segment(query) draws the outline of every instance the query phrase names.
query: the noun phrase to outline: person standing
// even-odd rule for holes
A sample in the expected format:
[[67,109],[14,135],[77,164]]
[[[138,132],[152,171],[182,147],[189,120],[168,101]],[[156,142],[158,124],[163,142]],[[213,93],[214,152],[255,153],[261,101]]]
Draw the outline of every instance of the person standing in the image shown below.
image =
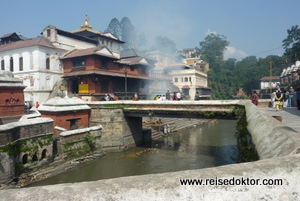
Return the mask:
[[254,103],[257,107],[258,103],[258,95],[256,91],[253,91],[253,94],[251,98],[253,105]]
[[169,88],[166,93],[166,100],[170,100],[170,93]]
[[277,90],[275,97],[276,103],[276,111],[278,111],[282,110],[283,100],[283,96],[280,90]]
[[24,103],[25,109],[25,113],[27,114],[31,113],[28,111],[30,110],[30,106],[29,102],[25,101],[25,105]]
[[175,91],[172,97],[173,102],[174,100],[178,100],[176,92]]
[[135,93],[134,96],[135,100],[138,100],[138,93]]
[[179,92],[177,92],[177,99],[178,101],[181,100],[181,93]]
[[287,96],[287,92],[285,89],[282,93],[283,97],[283,106],[284,108],[287,107],[287,101],[288,99],[287,98],[288,94]]
[[273,93],[271,95],[272,108],[276,108],[275,101],[275,99],[276,91],[273,91]]
[[300,88],[298,88],[296,94],[297,108],[299,111],[300,109]]
[[197,91],[196,94],[194,98],[195,101],[198,101],[200,99],[199,94]]
[[289,92],[288,107],[293,107],[294,105],[293,101],[294,95],[294,90],[292,86],[290,86]]
[[110,96],[107,94],[106,93],[104,97],[105,101],[109,101],[110,100]]
[[36,102],[36,106],[35,104],[36,109],[40,106],[38,102]]

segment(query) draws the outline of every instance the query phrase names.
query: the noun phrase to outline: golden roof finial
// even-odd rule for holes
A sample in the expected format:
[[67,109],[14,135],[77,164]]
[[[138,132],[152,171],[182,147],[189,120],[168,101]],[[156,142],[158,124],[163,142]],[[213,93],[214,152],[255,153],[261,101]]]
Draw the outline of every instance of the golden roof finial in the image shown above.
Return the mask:
[[81,28],[91,28],[92,30],[92,27],[89,23],[89,19],[87,13],[86,15],[84,25],[81,26]]
[[92,29],[92,27],[89,23],[89,19],[87,14],[86,13],[85,22],[84,20],[84,25],[81,25],[81,28],[77,30],[71,31],[71,33],[76,33],[86,31],[92,32],[98,34],[99,34],[101,33],[97,31]]

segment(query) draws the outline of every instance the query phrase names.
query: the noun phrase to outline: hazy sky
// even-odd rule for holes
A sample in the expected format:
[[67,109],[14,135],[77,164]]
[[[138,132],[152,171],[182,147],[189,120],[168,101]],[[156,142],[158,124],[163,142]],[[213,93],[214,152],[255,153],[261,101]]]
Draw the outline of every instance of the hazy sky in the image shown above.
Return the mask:
[[287,36],[287,29],[289,29],[294,25],[299,25],[300,17],[300,0],[208,0],[204,1],[200,0],[105,0],[53,0],[49,1],[43,0],[0,0],[1,9],[0,14],[0,37],[7,33],[20,32],[24,36],[30,38],[39,36],[43,29],[49,25],[53,25],[60,29],[67,31],[72,31],[80,28],[84,21],[85,14],[88,14],[91,24],[95,30],[102,32],[106,29],[111,19],[115,17],[120,20],[126,15],[135,27],[137,32],[144,32],[150,47],[154,37],[159,36],[167,37],[176,43],[178,49],[187,48],[192,48],[199,46],[199,42],[204,40],[207,34],[211,32],[226,36],[230,44],[224,58],[230,57],[239,59],[252,55],[259,57],[265,57],[268,55],[282,55],[284,51],[282,47],[282,42]]

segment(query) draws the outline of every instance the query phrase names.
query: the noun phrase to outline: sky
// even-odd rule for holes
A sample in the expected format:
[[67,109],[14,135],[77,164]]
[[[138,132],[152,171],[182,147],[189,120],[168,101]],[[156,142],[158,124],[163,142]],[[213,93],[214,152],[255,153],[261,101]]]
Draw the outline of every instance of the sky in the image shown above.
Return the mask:
[[225,36],[230,43],[224,55],[225,59],[230,58],[235,58],[239,60],[248,56],[254,56],[264,58],[269,55],[277,55],[281,56],[284,52],[282,46],[282,42],[288,35],[286,31],[295,25],[299,25],[300,17],[300,0],[294,0],[179,0],[69,0],[54,0],[50,1],[42,0],[0,0],[1,9],[0,16],[0,36],[10,33],[19,32],[24,36],[29,38],[33,38],[41,35],[42,30],[50,24],[65,31],[72,31],[78,29],[84,22],[85,16],[87,13],[93,29],[102,32],[104,32],[112,18],[117,18],[120,22],[123,17],[128,17],[135,28],[137,33],[143,33],[146,37],[149,48],[154,38],[158,36],[166,37],[175,42],[178,49],[199,47],[199,42],[204,41],[205,37],[210,33],[214,33]]

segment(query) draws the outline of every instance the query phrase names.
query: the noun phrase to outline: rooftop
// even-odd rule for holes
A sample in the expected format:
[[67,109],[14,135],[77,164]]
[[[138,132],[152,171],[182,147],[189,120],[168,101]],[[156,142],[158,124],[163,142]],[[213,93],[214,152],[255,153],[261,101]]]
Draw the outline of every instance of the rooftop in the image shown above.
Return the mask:
[[2,52],[17,49],[29,47],[36,46],[42,46],[50,48],[57,49],[47,38],[43,37],[39,37],[35,38],[24,40],[13,42],[6,44],[0,46],[0,52]]

